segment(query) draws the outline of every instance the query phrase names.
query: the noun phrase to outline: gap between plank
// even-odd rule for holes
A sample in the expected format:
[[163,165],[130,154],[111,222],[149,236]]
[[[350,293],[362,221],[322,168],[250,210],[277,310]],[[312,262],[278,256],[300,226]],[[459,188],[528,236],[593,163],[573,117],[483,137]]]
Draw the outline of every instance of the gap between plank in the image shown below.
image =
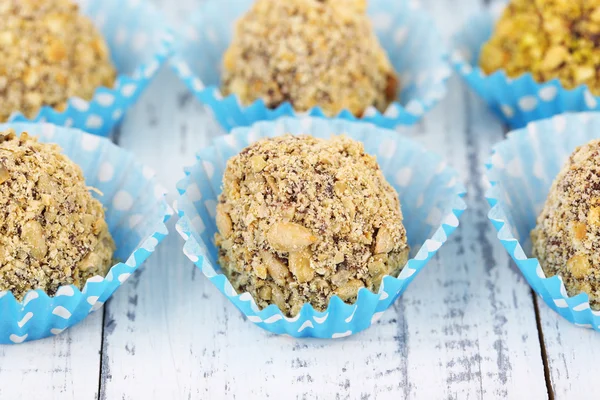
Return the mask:
[[[533,302],[537,329],[544,372],[545,381],[548,397],[549,400],[554,400],[554,392],[553,392],[548,360],[547,351],[545,345],[544,336],[542,327],[540,314],[537,296],[534,290],[530,289]],[[489,8],[491,4],[491,0],[483,0],[484,7],[488,7]],[[505,124],[504,129],[504,135],[505,139],[510,130]]]
[[[531,294],[534,306],[535,317],[536,321],[536,325],[538,333],[538,337],[543,365],[545,381],[548,397],[549,400],[554,400],[554,392],[553,392],[548,359],[542,327],[537,295],[533,289],[530,289]],[[504,128],[504,137],[506,137],[510,130],[506,125]]]
[[105,303],[102,308],[102,326],[101,333],[100,356],[100,364],[99,368],[98,387],[98,394],[97,398],[98,400],[102,398],[102,388],[103,390],[102,384],[103,370],[104,362],[103,364],[104,354],[104,341],[105,327],[106,307]]
[[[545,382],[548,396],[548,400],[554,400],[554,393],[552,387],[552,383],[550,374],[548,358],[546,349],[539,308],[537,295],[533,289],[530,289],[531,294],[534,306],[534,310],[539,341],[542,360],[544,371]],[[505,139],[510,130],[505,124],[504,129],[504,135]],[[491,1],[487,0],[483,0],[485,5],[489,5]]]
[[539,309],[538,300],[535,292],[532,288],[531,293],[533,299],[536,321],[538,332],[538,336],[540,344],[541,354],[543,362],[544,368],[544,373],[547,391],[549,400],[554,400],[554,395],[552,387],[548,358],[546,350]]
[[[107,307],[110,299],[109,297],[105,303],[102,308],[102,324],[101,333],[100,356],[99,374],[98,381],[98,395],[97,399],[99,400],[103,398],[102,394],[103,386],[104,363],[105,337],[105,327]],[[110,135],[108,139],[118,146],[121,138],[121,134],[122,120],[113,130]]]

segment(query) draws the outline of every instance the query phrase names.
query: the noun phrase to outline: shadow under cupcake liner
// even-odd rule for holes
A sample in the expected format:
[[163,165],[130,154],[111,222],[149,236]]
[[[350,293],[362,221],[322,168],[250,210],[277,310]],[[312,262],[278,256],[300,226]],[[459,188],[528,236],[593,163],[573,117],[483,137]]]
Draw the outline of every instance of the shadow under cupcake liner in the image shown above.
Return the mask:
[[173,214],[164,197],[166,192],[155,180],[153,171],[137,162],[132,154],[116,146],[107,140],[74,129],[58,127],[50,124],[18,123],[0,124],[0,132],[12,127],[18,133],[25,131],[31,135],[39,137],[40,142],[56,143],[62,147],[63,153],[82,168],[88,186],[98,189],[102,194],[92,193],[106,208],[106,221],[117,246],[115,257],[119,262],[111,268],[106,277],[96,276],[88,279],[82,291],[73,285],[61,286],[54,297],[49,297],[43,290],[34,290],[27,293],[22,302],[17,301],[11,292],[0,292],[0,343],[7,344],[34,340],[58,334],[81,321],[91,312],[100,308],[120,285],[154,252],[155,248],[168,233],[165,223]]
[[[175,204],[180,218],[177,224],[177,230],[185,240],[184,252],[204,274],[250,321],[271,332],[299,337],[339,338],[364,330],[377,320],[403,292],[410,283],[459,225],[459,217],[466,208],[463,198],[465,191],[463,185],[457,182],[457,174],[441,158],[395,132],[378,128],[370,124],[349,122],[344,120],[305,117],[301,119],[283,118],[274,122],[260,122],[249,128],[238,128],[229,135],[215,139],[213,146],[201,150],[197,155],[197,164],[185,170],[186,176],[177,186],[180,196]],[[332,297],[328,308],[323,312],[316,311],[310,304],[305,304],[298,315],[292,318],[286,317],[274,304],[260,311],[249,293],[237,293],[217,265],[217,249],[214,243],[216,205],[227,160],[258,139],[282,135],[286,133],[299,134],[305,133],[316,137],[327,138],[334,134],[344,134],[363,143],[366,152],[376,156],[386,178],[399,194],[409,243],[411,248],[410,259],[398,277],[385,276],[378,294],[364,288],[360,290],[355,304],[346,304],[337,296]]]
[[[398,100],[391,104],[383,114],[371,106],[362,118],[358,119],[347,110],[341,112],[337,118],[370,122],[379,126],[391,128],[400,125],[413,125],[446,94],[446,82],[451,73],[442,39],[430,17],[408,0],[390,2],[383,0],[370,0],[368,12],[380,42],[400,76],[402,90]],[[181,30],[175,55],[172,60],[174,70],[200,101],[207,105],[221,125],[228,131],[238,126],[249,126],[258,121],[276,119],[282,116],[312,116],[325,117],[321,108],[316,107],[306,112],[296,112],[290,103],[285,103],[274,109],[267,108],[261,99],[249,105],[243,105],[235,94],[224,98],[220,90],[221,61],[223,54],[229,45],[234,31],[234,24],[250,7],[254,0],[207,0],[191,18],[189,25]]]
[[590,308],[588,295],[584,293],[573,296],[568,295],[562,280],[559,276],[546,277],[537,258],[530,258],[531,252],[530,232],[535,228],[537,218],[543,207],[553,181],[575,148],[600,137],[600,113],[568,113],[532,123],[525,128],[509,133],[507,139],[495,146],[490,160],[487,165],[487,176],[492,186],[485,195],[491,207],[488,217],[498,231],[498,238],[511,256],[535,292],[556,312],[574,324],[591,328],[600,331],[600,311],[595,311]]
[[500,70],[487,76],[478,65],[480,51],[485,42],[491,37],[496,18],[491,12],[484,12],[471,18],[454,38],[453,53],[451,57],[451,62],[454,68],[465,81],[479,96],[483,98],[496,115],[512,128],[523,128],[527,123],[567,112],[600,110],[600,97],[592,95],[586,86],[582,85],[574,89],[568,90],[563,87],[557,78],[543,83],[536,82],[531,73],[526,73],[514,78],[508,77],[504,71]]
[[118,0],[88,0],[82,7],[81,11],[91,19],[107,42],[118,76],[112,88],[102,87],[97,88],[90,102],[77,97],[70,98],[64,111],[60,112],[48,106],[44,106],[34,118],[28,118],[17,110],[9,117],[9,122],[48,122],[58,125],[77,128],[101,136],[108,136],[111,130],[120,122],[127,111],[135,102],[170,55],[172,50],[173,34],[164,22],[164,17],[147,2],[125,2]]

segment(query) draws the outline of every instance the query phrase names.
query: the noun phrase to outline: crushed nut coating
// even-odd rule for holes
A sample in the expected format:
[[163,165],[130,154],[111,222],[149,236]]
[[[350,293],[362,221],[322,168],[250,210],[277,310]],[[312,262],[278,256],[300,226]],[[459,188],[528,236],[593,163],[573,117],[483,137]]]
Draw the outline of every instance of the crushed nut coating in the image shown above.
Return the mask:
[[479,62],[484,72],[490,74],[501,69],[505,70],[508,76],[515,77],[530,71],[537,82],[544,82],[558,77],[564,88],[571,89],[583,84],[587,85],[593,94],[600,95],[600,0],[512,0],[498,22],[491,38],[482,49]]
[[287,135],[256,142],[228,161],[223,180],[223,189],[217,208],[217,226],[216,243],[219,248],[219,264],[238,292],[250,292],[261,309],[274,303],[287,315],[294,316],[306,302],[321,311],[327,308],[330,297],[336,294],[346,302],[353,304],[361,287],[377,292],[384,274],[396,276],[406,263],[409,251],[398,195],[385,179],[374,157],[365,153],[363,145],[344,136],[335,136],[328,140],[304,136]]
[[85,184],[81,169],[65,156],[57,145],[39,143],[25,133],[18,137],[11,131],[0,133],[0,291],[12,291],[17,300],[21,300],[28,290],[41,289],[52,296],[61,285],[73,284],[81,289],[88,278],[97,275],[105,276],[112,263],[112,258],[115,246],[104,218],[104,211],[100,202],[93,198]]
[[2,61],[0,68],[0,119],[5,122],[12,112],[19,111],[29,118],[35,117],[41,106],[50,106],[61,112],[65,109],[69,98],[76,96],[87,100],[91,99],[96,88],[100,86],[113,86],[115,79],[115,70],[111,63],[109,51],[104,40],[88,18],[80,14],[78,6],[70,0],[2,0],[0,4],[0,57]]
[[391,63],[378,41],[366,13],[366,0],[258,0],[247,14],[238,22],[232,42],[223,59],[223,94],[237,94],[243,104],[249,104],[259,99],[263,100],[267,107],[274,108],[287,101],[298,111],[305,111],[319,105],[328,116],[336,115],[345,109],[360,117],[370,105],[383,112],[396,97],[399,84]]
[[570,297],[583,292],[589,294],[591,307],[595,310],[600,310],[600,140],[595,140],[576,149],[553,183],[547,201],[537,221],[537,225],[531,234],[533,245],[533,255],[538,258],[546,276],[559,275],[563,280]]

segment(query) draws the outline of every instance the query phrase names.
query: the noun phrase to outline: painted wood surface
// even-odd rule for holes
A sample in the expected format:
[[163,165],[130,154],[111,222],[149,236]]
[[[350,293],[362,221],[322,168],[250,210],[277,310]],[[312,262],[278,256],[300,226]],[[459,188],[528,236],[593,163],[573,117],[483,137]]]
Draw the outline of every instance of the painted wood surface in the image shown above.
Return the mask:
[[99,393],[100,353],[103,314],[101,311],[93,314],[77,326],[56,337],[22,345],[0,345],[0,399],[96,399]]
[[[457,233],[377,324],[360,334],[336,341],[290,339],[271,335],[252,325],[212,286],[180,251],[183,243],[170,223],[171,234],[137,274],[128,281],[102,309],[80,325],[57,337],[23,345],[0,347],[0,399],[38,398],[109,399],[195,399],[199,398],[284,399],[338,398],[343,399],[545,399],[596,398],[590,390],[600,335],[571,326],[541,303],[538,312],[530,289],[499,243],[485,213],[483,167],[493,143],[503,139],[504,129],[455,76],[450,80],[448,97],[418,126],[401,131],[441,155],[459,171],[469,191],[469,208]],[[182,177],[182,167],[193,163],[194,153],[222,132],[169,69],[163,70],[114,136],[120,145],[136,153],[141,161],[157,170],[158,178],[170,191],[170,201],[175,198],[175,182]],[[423,5],[433,14],[446,38],[472,13],[490,2],[479,0],[422,0]],[[201,2],[197,0],[179,1],[155,0],[175,25]]]

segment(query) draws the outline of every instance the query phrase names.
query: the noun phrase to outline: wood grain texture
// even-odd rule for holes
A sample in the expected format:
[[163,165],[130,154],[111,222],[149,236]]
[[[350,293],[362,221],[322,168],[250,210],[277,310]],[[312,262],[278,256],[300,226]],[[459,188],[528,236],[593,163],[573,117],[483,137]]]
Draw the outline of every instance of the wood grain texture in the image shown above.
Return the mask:
[[[441,155],[458,170],[469,191],[469,209],[463,216],[460,229],[377,324],[358,335],[335,341],[290,339],[269,334],[245,320],[239,312],[213,287],[181,252],[183,243],[170,222],[171,235],[105,306],[104,321],[102,311],[56,338],[21,345],[0,347],[0,398],[24,399],[23,387],[28,389],[27,398],[120,399],[274,398],[403,399],[548,399],[533,299],[529,288],[499,243],[486,217],[488,208],[484,200],[483,163],[487,160],[492,144],[503,138],[503,129],[482,103],[455,77],[450,81],[448,97],[417,127],[401,131]],[[170,191],[169,200],[175,199],[175,183],[183,176],[182,167],[194,163],[194,153],[222,131],[172,73],[165,68],[130,113],[118,133],[119,143],[157,171],[158,179]],[[599,334],[574,327],[540,303],[540,317],[552,390],[556,399],[594,399],[588,382],[593,381]],[[476,9],[500,1],[466,0],[422,0],[423,6],[432,13],[446,38]],[[164,9],[166,18],[178,25],[201,1],[151,0]]]
[[[107,307],[103,353],[102,398],[204,398],[210,394],[218,397],[273,398],[285,387],[285,398],[367,398],[375,399],[419,398],[512,398],[524,395],[535,399],[547,397],[533,304],[528,287],[509,265],[507,255],[495,239],[485,216],[487,208],[483,201],[482,165],[493,142],[502,139],[502,128],[484,108],[457,80],[452,79],[449,98],[418,127],[405,132],[446,157],[470,183],[472,210],[467,212],[461,229],[378,324],[361,334],[340,341],[296,340],[270,335],[244,320],[240,314],[179,252],[182,242],[172,235],[148,262],[143,272],[116,294]],[[168,71],[163,72],[122,128],[121,145],[139,154],[140,159],[159,170],[160,180],[171,189],[181,176],[181,166],[192,162],[194,152],[220,131]],[[428,7],[439,17],[453,11],[451,2],[431,2]]]
[[[415,281],[401,300],[386,313],[380,323],[363,333],[340,341],[300,341],[269,335],[245,321],[237,311],[179,252],[181,242],[177,236],[171,236],[146,265],[144,272],[119,291],[107,306],[103,355],[102,397],[109,399],[121,396],[134,399],[142,393],[155,398],[197,398],[219,391],[244,398],[264,398],[275,395],[284,382],[291,398],[315,397],[339,394],[343,399],[370,395],[374,398],[394,398],[400,393],[406,398],[501,398],[527,394],[533,398],[545,398],[545,385],[532,301],[528,287],[509,266],[507,255],[496,242],[486,220],[484,200],[478,200],[473,210],[466,212],[464,227]],[[475,184],[469,186],[475,197],[482,193],[479,154],[502,135],[500,127],[489,122],[494,120],[453,80],[453,94],[412,136],[442,154]],[[152,114],[157,127],[152,130],[140,121],[124,127],[121,137],[122,145],[138,153],[143,161],[159,168],[160,179],[171,187],[181,174],[173,165],[191,163],[193,149],[207,139],[206,120],[196,103],[183,103],[183,110],[164,106],[159,109],[149,106],[138,108],[136,112]],[[163,73],[149,93],[162,93],[161,84],[178,87],[172,76]],[[467,103],[487,118],[478,122],[467,119]],[[471,122],[494,127],[481,133],[465,128]],[[186,115],[180,123],[162,125],[164,119],[170,121],[179,112]],[[200,120],[196,123],[185,122],[193,112]],[[163,93],[160,101],[168,105],[169,96]],[[160,139],[163,146],[147,146]],[[462,112],[456,113],[456,104],[463,104]],[[165,157],[171,150],[178,156]],[[170,144],[163,141],[168,134]]]
[[100,310],[89,317],[80,324],[58,336],[38,341],[30,342],[18,345],[0,345],[0,399],[78,399],[85,400],[98,398],[100,363],[100,348],[102,333],[102,311]]
[[600,357],[600,335],[596,331],[575,326],[561,317],[546,305],[543,300],[538,299],[540,317],[547,357],[552,389],[555,400],[563,400],[576,399],[585,400],[598,399],[598,395],[594,388],[598,374],[597,364]]

